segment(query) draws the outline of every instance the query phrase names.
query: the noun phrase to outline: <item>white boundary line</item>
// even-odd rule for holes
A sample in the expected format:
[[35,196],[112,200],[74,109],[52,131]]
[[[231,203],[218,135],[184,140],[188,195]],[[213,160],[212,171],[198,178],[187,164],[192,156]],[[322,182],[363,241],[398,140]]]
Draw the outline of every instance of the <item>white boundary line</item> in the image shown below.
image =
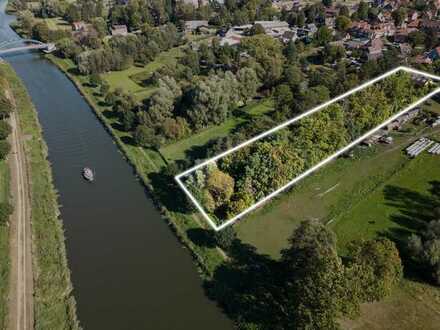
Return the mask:
[[440,76],[434,75],[407,67],[400,66],[349,91],[306,112],[252,138],[218,155],[200,163],[181,173],[175,176],[175,180],[214,230],[217,231],[221,230],[228,226],[285,190],[294,184],[347,151],[357,144],[361,142],[369,136],[379,130],[407,112],[431,98],[440,92],[440,87],[391,117],[380,125],[369,131],[332,155],[315,165],[292,180],[282,187],[271,193],[237,215],[218,226],[215,223],[208,215],[200,204],[188,190],[181,180],[181,178],[208,164],[213,163],[217,160],[231,153],[271,134],[289,125],[353,94],[383,79],[400,71],[416,74],[435,80],[440,81]]

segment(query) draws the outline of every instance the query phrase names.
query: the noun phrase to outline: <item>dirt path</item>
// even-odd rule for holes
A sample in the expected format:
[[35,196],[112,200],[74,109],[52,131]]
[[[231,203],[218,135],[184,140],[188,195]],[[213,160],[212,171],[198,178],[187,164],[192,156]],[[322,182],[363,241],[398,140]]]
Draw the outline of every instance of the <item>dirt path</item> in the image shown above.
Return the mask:
[[33,287],[32,256],[31,247],[32,239],[30,217],[30,206],[29,183],[22,136],[21,134],[16,111],[11,114],[10,123],[12,128],[12,132],[10,137],[11,151],[9,158],[11,177],[11,192],[13,200],[14,212],[11,217],[10,236],[11,271],[10,276],[9,305],[9,312],[8,329],[21,330],[33,329]]

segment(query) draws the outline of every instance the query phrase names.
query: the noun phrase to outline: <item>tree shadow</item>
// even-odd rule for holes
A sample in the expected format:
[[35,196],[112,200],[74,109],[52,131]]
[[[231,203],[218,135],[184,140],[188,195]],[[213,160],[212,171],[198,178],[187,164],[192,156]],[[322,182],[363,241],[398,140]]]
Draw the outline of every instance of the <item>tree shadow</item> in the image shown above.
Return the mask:
[[195,244],[202,247],[213,248],[217,247],[216,246],[215,237],[214,239],[213,231],[202,228],[191,228],[186,231],[187,234],[189,239]]
[[137,146],[137,145],[133,137],[131,136],[125,135],[120,138],[123,143],[131,146]]
[[167,172],[167,168],[163,168],[160,172],[153,172],[148,174],[148,178],[149,178],[154,189],[154,194],[160,201],[168,210],[173,212],[188,213],[192,211],[193,209],[192,205],[186,196],[177,184],[172,174]]
[[384,195],[386,200],[386,204],[399,210],[397,213],[390,216],[391,220],[400,226],[399,228],[391,228],[384,232],[380,233],[380,236],[385,237],[395,242],[400,254],[404,267],[405,277],[418,281],[431,282],[430,271],[425,267],[412,258],[407,243],[408,237],[414,233],[418,233],[426,228],[427,223],[439,217],[440,199],[440,181],[429,181],[431,186],[428,194],[421,193],[405,188],[389,185],[384,188]]
[[279,303],[283,295],[282,288],[282,270],[280,263],[265,255],[258,254],[255,248],[236,239],[233,245],[228,253],[231,258],[231,262],[226,262],[216,269],[212,280],[205,282],[205,289],[209,297],[217,301],[227,315],[239,323],[244,322],[254,324],[260,329],[283,329],[282,324],[285,315]]

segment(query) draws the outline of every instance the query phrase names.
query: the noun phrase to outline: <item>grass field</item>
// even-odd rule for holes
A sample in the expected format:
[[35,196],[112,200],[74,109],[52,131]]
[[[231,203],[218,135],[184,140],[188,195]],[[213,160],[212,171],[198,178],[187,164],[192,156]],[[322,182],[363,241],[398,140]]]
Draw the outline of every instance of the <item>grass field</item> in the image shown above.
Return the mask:
[[257,117],[263,115],[273,109],[273,100],[268,99],[257,103],[253,103],[239,110],[243,115],[238,114],[235,117],[228,120],[220,125],[211,127],[189,137],[181,140],[173,144],[171,144],[160,149],[161,154],[169,161],[173,161],[187,158],[187,154],[191,149],[205,145],[210,141],[222,137],[226,136],[238,126],[248,120],[249,117]]
[[144,66],[133,66],[126,70],[110,72],[102,75],[102,78],[110,84],[110,89],[113,90],[117,88],[120,88],[126,92],[132,94],[140,101],[146,98],[148,98],[155,89],[155,86],[146,84],[144,83],[152,74],[155,71],[164,65],[175,63],[178,58],[182,56],[182,50],[179,46],[162,53],[153,61]]
[[420,223],[433,211],[433,205],[438,204],[430,191],[440,185],[440,156],[424,153],[412,160],[403,169],[386,181],[373,193],[369,195],[348,211],[338,217],[332,224],[332,228],[336,232],[341,249],[351,240],[367,239],[380,236],[386,236],[398,241],[404,240],[414,229],[419,227]]
[[36,329],[79,329],[76,317],[75,301],[72,295],[72,288],[70,280],[70,274],[65,253],[64,236],[62,224],[58,217],[59,212],[56,193],[52,181],[51,169],[47,157],[47,148],[44,142],[37,116],[30,99],[24,86],[10,66],[1,63],[0,68],[0,74],[7,78],[13,92],[19,113],[19,119],[22,133],[29,137],[24,144],[31,173],[32,214],[33,248],[34,266],[34,312]]
[[[0,226],[0,329],[6,329],[7,309],[7,301],[9,278],[9,268],[10,264],[9,257],[9,228],[6,226]],[[9,170],[7,165],[5,161],[0,161],[0,202],[7,202],[9,199]]]
[[367,194],[384,182],[392,175],[406,164],[408,159],[402,152],[402,148],[422,134],[429,134],[430,130],[410,126],[411,131],[407,133],[394,133],[395,141],[393,145],[378,145],[373,148],[357,150],[355,159],[345,158],[340,158],[301,182],[289,192],[282,194],[275,200],[242,220],[235,226],[241,239],[257,247],[260,252],[268,254],[278,258],[280,250],[286,247],[288,237],[300,222],[305,219],[315,218],[327,223],[355,204]]
[[403,280],[399,287],[396,288],[391,296],[386,298],[380,302],[365,304],[361,305],[361,316],[355,320],[343,320],[340,322],[343,329],[358,330],[433,330],[439,329],[440,319],[440,288],[407,280]]

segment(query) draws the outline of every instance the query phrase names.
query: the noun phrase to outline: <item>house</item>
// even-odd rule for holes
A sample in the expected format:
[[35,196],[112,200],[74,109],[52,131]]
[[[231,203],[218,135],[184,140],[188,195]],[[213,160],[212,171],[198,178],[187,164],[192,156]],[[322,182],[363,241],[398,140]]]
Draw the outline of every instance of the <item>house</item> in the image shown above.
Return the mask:
[[381,57],[382,57],[383,53],[384,43],[382,39],[380,38],[375,38],[369,42],[369,44],[367,48],[367,56],[369,60],[375,60]]
[[414,10],[409,10],[408,13],[408,22],[412,22],[418,19],[419,18],[419,14],[418,11]]
[[185,32],[193,32],[199,28],[202,27],[208,27],[209,25],[207,20],[189,20],[191,21],[186,21],[184,22]]
[[262,26],[267,34],[268,34],[272,31],[270,30],[279,29],[287,29],[289,28],[289,24],[287,22],[283,21],[255,21],[254,25],[255,24],[258,24]]
[[440,20],[433,20],[423,19],[420,26],[425,29],[430,29],[439,32],[440,30]]
[[418,55],[414,58],[414,62],[417,64],[432,64],[432,60],[428,57],[423,55]]
[[[197,8],[200,6],[203,6],[208,4],[208,0],[183,0],[183,3],[188,5],[192,5]],[[216,1],[219,2],[220,4],[220,1]]]
[[72,25],[72,30],[75,31],[82,31],[86,30],[87,26],[87,24],[85,22],[81,21],[76,21],[78,22],[73,22]]
[[352,49],[352,50],[356,49],[360,49],[364,47],[369,43],[369,39],[363,38],[364,39],[356,38],[354,39],[352,39],[345,42],[345,45],[347,49]]
[[220,44],[222,46],[228,45],[230,46],[234,46],[240,44],[241,40],[243,36],[241,35],[231,35],[229,36],[225,36],[225,37],[221,39]]
[[409,33],[408,29],[404,28],[406,29],[398,29],[394,35],[394,42],[400,43],[404,43],[408,41]]
[[124,36],[128,35],[128,30],[126,25],[113,25],[111,29],[111,35],[114,36]]
[[352,22],[350,27],[349,29],[349,33],[353,36],[357,38],[369,38],[373,35],[373,31],[371,30],[371,26],[368,22],[364,21],[356,21]]

